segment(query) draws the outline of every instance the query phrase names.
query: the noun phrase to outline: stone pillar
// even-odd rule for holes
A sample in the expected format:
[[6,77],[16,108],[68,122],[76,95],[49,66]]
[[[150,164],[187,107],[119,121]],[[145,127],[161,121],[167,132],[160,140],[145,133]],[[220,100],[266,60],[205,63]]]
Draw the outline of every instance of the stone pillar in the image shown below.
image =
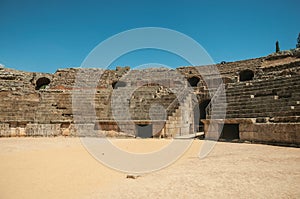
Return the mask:
[[3,124],[0,124],[0,137],[9,137],[10,135],[10,131],[9,124],[5,123],[1,123]]
[[217,141],[219,139],[221,132],[221,131],[218,121],[214,120],[200,120],[203,122],[204,126],[204,134],[206,139],[215,140]]

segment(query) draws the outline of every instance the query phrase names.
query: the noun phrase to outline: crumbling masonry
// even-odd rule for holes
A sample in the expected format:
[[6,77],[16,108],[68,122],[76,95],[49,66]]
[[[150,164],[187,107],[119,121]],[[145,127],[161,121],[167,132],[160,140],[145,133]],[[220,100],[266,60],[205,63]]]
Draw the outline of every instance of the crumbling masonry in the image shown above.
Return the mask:
[[[128,67],[117,67],[116,70],[86,69],[73,68],[57,70],[54,74],[24,72],[6,68],[0,68],[0,137],[21,136],[94,136],[173,137],[203,131],[207,138],[209,126],[214,122],[214,129],[221,132],[220,139],[299,145],[300,141],[300,50],[296,49],[259,58],[241,61],[217,64],[213,66],[200,66],[182,67],[172,70],[157,68],[138,70],[132,70]],[[209,82],[219,81],[216,74],[210,74],[210,67],[217,67],[225,87],[225,93],[218,95],[219,99],[224,98],[223,103],[212,103],[216,96],[218,87],[208,87]],[[222,113],[222,111],[226,113],[225,118],[218,117],[218,112]],[[217,116],[212,118],[211,112],[212,107]]]

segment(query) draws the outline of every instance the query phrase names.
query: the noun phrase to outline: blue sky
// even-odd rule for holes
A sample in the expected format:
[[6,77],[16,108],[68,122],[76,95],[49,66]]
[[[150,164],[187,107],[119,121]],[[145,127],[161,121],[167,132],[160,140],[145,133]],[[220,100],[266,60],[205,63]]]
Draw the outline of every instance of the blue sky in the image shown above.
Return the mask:
[[[213,1],[188,1],[164,1],[154,0],[148,1],[138,0],[60,1],[54,0],[50,1],[22,0],[0,0],[0,63],[8,67],[27,71],[46,72],[54,72],[59,68],[75,67],[80,65],[90,51],[102,41],[118,33],[132,28],[149,27],[162,27],[172,29],[183,33],[200,43],[217,63],[221,61],[232,61],[258,57],[274,52],[276,40],[279,40],[281,50],[295,48],[297,36],[300,31],[300,1],[296,0],[250,1]],[[146,63],[161,63],[175,67],[189,64],[184,60],[169,54],[155,50],[131,53],[116,60],[115,65],[129,65],[133,67]]]

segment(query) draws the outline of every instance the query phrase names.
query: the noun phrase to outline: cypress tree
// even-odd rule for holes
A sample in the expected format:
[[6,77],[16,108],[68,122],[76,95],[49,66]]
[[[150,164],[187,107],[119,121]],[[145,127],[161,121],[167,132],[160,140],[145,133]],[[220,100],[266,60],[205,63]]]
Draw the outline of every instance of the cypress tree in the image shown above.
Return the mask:
[[276,41],[276,52],[277,54],[280,50],[279,43],[280,42]]
[[298,35],[297,41],[296,48],[300,48],[300,32]]

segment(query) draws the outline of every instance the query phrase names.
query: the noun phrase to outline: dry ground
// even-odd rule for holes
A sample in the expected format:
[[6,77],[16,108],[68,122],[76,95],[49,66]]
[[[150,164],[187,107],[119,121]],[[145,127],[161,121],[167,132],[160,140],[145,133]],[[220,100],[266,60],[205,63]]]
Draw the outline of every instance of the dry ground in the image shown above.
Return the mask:
[[[300,148],[281,147],[255,144],[217,143],[212,152],[205,159],[199,159],[197,155],[203,141],[196,140],[182,158],[167,168],[156,172],[143,175],[136,179],[127,179],[126,174],[107,168],[95,160],[85,149],[78,138],[67,138],[59,137],[55,138],[0,138],[0,199],[6,199],[65,198],[63,199],[90,198],[300,198]],[[171,140],[157,140],[145,139],[141,140],[125,139],[114,139],[113,143],[126,150],[134,152],[143,152],[154,151],[168,144]]]

